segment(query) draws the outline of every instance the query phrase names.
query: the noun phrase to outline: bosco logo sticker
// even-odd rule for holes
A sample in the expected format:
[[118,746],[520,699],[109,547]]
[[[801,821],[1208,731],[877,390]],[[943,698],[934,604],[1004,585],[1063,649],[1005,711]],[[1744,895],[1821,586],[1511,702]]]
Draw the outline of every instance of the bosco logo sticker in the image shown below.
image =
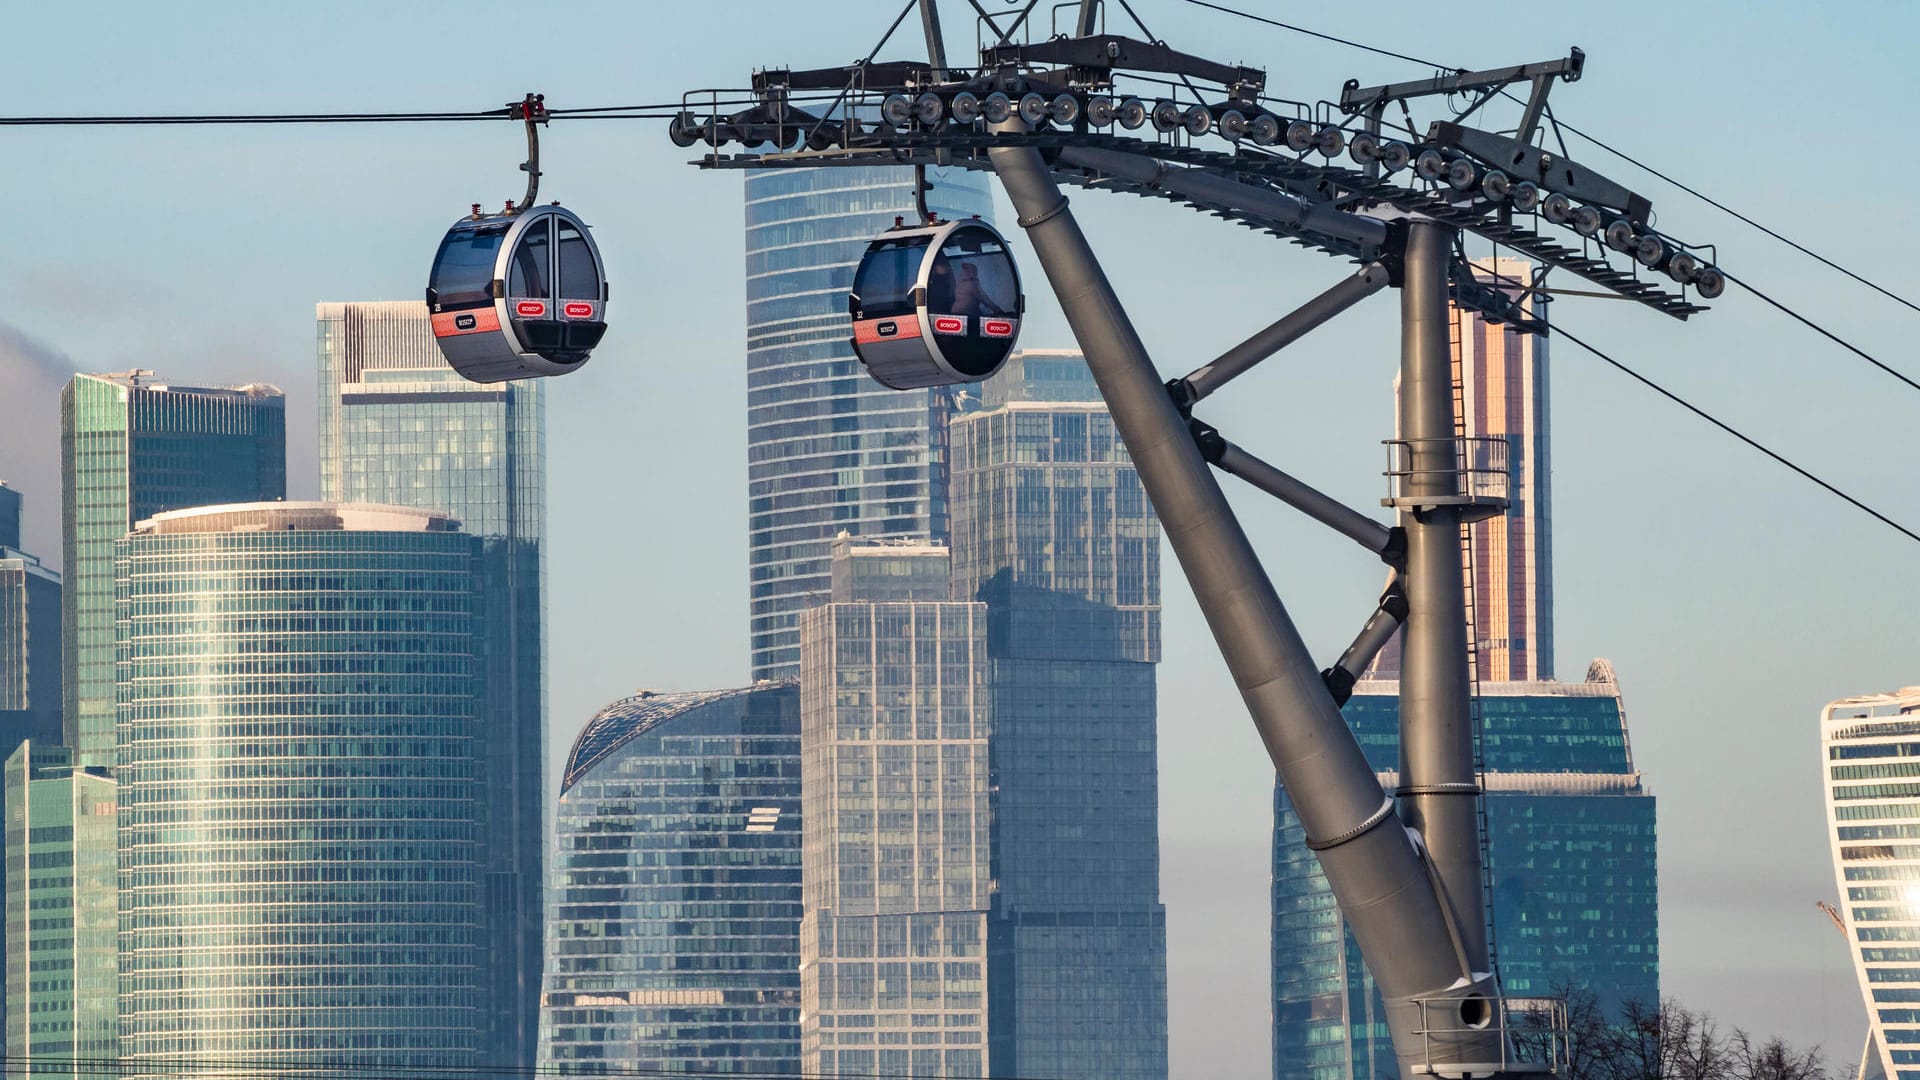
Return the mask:
[[898,332],[898,326],[895,321],[889,320],[878,324],[875,329],[875,333],[880,337],[889,337],[896,336]]
[[574,318],[587,318],[593,316],[593,305],[589,303],[571,302],[564,305],[564,312],[567,317]]
[[967,318],[954,316],[935,316],[931,322],[935,333],[947,335],[962,335],[966,333],[967,327]]
[[990,337],[1011,337],[1014,330],[1014,324],[1009,320],[988,319],[983,321],[982,328],[983,335]]
[[535,317],[544,316],[546,312],[546,306],[543,301],[531,300],[522,300],[515,303],[515,312],[518,316],[527,317]]
[[477,320],[475,316],[471,314],[458,314],[454,320],[454,325],[457,330],[465,331],[474,329],[477,324]]

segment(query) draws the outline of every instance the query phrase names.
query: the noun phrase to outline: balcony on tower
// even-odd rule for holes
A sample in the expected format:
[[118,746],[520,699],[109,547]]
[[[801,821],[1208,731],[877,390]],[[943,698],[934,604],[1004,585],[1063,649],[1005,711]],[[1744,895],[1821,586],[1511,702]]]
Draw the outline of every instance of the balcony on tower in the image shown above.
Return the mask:
[[1503,437],[1445,437],[1441,438],[1388,440],[1384,443],[1388,450],[1388,495],[1380,505],[1417,512],[1440,507],[1459,507],[1462,523],[1483,520],[1505,513],[1510,504],[1512,480],[1509,441]]

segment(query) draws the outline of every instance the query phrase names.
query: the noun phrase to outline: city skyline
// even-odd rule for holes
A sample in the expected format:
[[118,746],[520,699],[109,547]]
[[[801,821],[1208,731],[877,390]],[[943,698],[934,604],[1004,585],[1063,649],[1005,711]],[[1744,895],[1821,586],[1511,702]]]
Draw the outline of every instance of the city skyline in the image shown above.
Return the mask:
[[[1561,561],[1559,652],[1610,655],[1632,676],[1636,714],[1661,720],[1635,730],[1636,755],[1661,784],[1668,989],[1724,1018],[1852,1050],[1861,1017],[1851,971],[1808,902],[1833,888],[1805,722],[1819,704],[1862,688],[1906,685],[1911,617],[1866,599],[1908,587],[1913,565],[1899,542],[1576,353],[1554,373],[1561,439],[1554,480]],[[518,132],[475,124],[380,128],[21,133],[46,209],[0,260],[11,323],[93,371],[148,366],[206,383],[267,378],[305,398],[316,297],[413,295],[437,233],[470,199],[517,185]],[[567,554],[553,565],[556,761],[578,722],[640,681],[685,686],[737,685],[743,648],[738,521],[739,373],[738,217],[728,178],[693,173],[684,152],[633,126],[554,124],[548,186],[594,216],[610,256],[615,322],[592,370],[553,387],[554,533]],[[1814,171],[1758,169],[1701,149],[1693,111],[1663,104],[1672,69],[1649,54],[1633,25],[1728,41],[1726,53],[1689,57],[1692,86],[1743,85],[1774,65],[1810,64],[1810,78],[1857,79],[1877,101],[1911,94],[1901,68],[1873,63],[1914,21],[1898,9],[1854,21],[1763,5],[1739,13],[1627,5],[1616,20],[1474,20],[1403,4],[1359,37],[1481,66],[1562,53],[1571,37],[1593,57],[1584,82],[1555,91],[1560,114],[1900,292],[1912,292],[1893,253],[1911,225],[1894,214],[1857,233],[1800,223],[1822,194]],[[1175,1058],[1192,1072],[1263,1062],[1264,981],[1237,950],[1265,922],[1266,781],[1244,718],[1176,577],[1167,587],[1163,707],[1181,723],[1161,738]],[[124,36],[96,36],[56,9],[25,12],[21,31],[64,46],[21,57],[17,112],[125,112],[124,85],[75,81],[76,64],[105,64],[157,86],[150,110],[365,108],[504,100],[497,76],[453,59],[502,8],[469,18],[387,10],[392,33],[371,40],[349,20],[225,9],[225,26],[245,48],[189,70],[152,59],[196,52],[201,30],[130,12]],[[1876,374],[1734,291],[1713,312],[1679,326],[1621,306],[1572,298],[1556,302],[1556,321],[1735,420],[1904,521],[1916,517],[1900,437],[1909,408]],[[1073,200],[1168,376],[1185,370],[1336,276],[1327,263],[1168,209],[1084,191]],[[1223,431],[1271,432],[1267,455],[1361,506],[1378,491],[1378,440],[1388,436],[1383,336],[1368,334],[1363,322],[1305,340],[1217,403]],[[779,46],[727,40],[630,63],[640,17],[585,5],[567,10],[601,29],[560,63],[531,62],[528,77],[558,101],[593,104],[755,63],[845,59],[844,37],[769,6],[752,13],[792,32]],[[1649,188],[1665,219],[1721,240],[1723,261],[1877,354],[1898,358],[1908,318],[1621,165],[1596,156],[1595,165]],[[1377,572],[1246,498],[1262,550],[1320,659],[1344,646],[1378,586]],[[1201,11],[1151,6],[1139,12],[1177,47],[1275,64],[1277,83],[1317,97],[1344,79],[1428,73]],[[22,412],[0,435],[5,470],[41,509],[58,500],[41,458],[16,457],[14,446],[53,411],[22,353],[9,351],[4,369]],[[1754,145],[1779,128],[1830,123],[1839,141],[1873,136],[1817,91],[1763,110],[1728,109],[1714,118],[1726,145]],[[342,243],[340,195],[367,175],[383,178],[360,243]],[[1029,342],[1067,343],[1030,272]],[[314,423],[296,400],[293,457],[310,461]],[[127,173],[196,177],[198,189],[120,182]],[[1784,977],[1808,989],[1791,1006],[1766,989]],[[408,43],[443,34],[450,48],[426,58]],[[216,307],[184,302],[201,287],[221,289]],[[670,610],[671,627],[648,626],[643,614]],[[1913,151],[1895,143],[1889,167],[1903,168]]]

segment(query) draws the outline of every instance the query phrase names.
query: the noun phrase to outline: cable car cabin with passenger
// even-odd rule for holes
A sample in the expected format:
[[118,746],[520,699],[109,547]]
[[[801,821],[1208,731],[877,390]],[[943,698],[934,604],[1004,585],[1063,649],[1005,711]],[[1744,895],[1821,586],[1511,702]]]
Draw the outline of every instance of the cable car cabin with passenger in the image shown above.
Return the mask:
[[436,341],[450,365],[467,379],[483,383],[568,373],[581,367],[604,334],[607,289],[601,256],[584,221],[556,204],[514,213],[475,215],[455,223],[444,239],[435,258],[426,295]]
[[892,389],[907,389],[982,381],[1001,368],[1014,347],[1025,304],[1017,270],[1003,237],[983,221],[975,218],[916,227],[897,226],[872,242],[858,267],[849,299],[854,350],[873,378]]

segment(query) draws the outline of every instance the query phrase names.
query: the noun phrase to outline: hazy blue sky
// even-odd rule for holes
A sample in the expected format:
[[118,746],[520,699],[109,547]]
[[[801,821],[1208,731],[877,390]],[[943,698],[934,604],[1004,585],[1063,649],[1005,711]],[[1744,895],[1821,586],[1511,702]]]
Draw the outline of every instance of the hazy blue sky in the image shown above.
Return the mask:
[[[1816,710],[1834,697],[1920,683],[1913,614],[1920,550],[1563,343],[1552,356],[1559,675],[1579,679],[1590,656],[1609,656],[1621,671],[1637,758],[1660,802],[1664,989],[1724,1020],[1857,1055],[1864,1018],[1842,944],[1812,903],[1835,896],[1819,790]],[[289,392],[292,495],[315,493],[313,303],[417,297],[441,230],[468,205],[519,194],[520,133],[504,123],[418,126],[28,129],[0,131],[8,232],[0,247],[0,474],[28,493],[30,547],[58,556],[57,390],[67,371],[148,367],[176,381],[268,379]],[[747,677],[740,177],[694,171],[655,122],[555,123],[545,140],[546,197],[562,199],[593,222],[610,264],[613,329],[585,372],[550,384],[552,745],[558,756],[593,709],[635,688],[735,685]],[[812,6],[468,3],[16,5],[0,85],[6,114],[480,109],[540,90],[554,107],[662,102],[695,87],[743,85],[753,66],[835,64],[862,56],[898,7],[890,0]],[[1336,22],[1337,5],[1252,5],[1269,14],[1456,64],[1491,66],[1588,51],[1587,77],[1555,89],[1558,114],[1910,296],[1920,292],[1909,252],[1920,236],[1900,186],[1920,162],[1906,123],[1920,89],[1909,56],[1920,10],[1903,4],[1636,3],[1519,5],[1372,3],[1367,20]],[[1267,878],[1271,772],[1170,557],[1162,691],[1162,813],[1176,1076],[1259,1075],[1267,1068]],[[1709,314],[1684,324],[1620,302],[1565,300],[1556,320],[1905,520],[1920,525],[1914,430],[1920,397],[1734,289]],[[1186,371],[1347,271],[1327,259],[1158,202],[1081,193],[1073,203],[1163,370]],[[1398,344],[1394,300],[1383,295],[1273,362],[1204,411],[1238,442],[1361,507],[1377,500]],[[1912,373],[1919,319],[1681,194],[1576,143],[1575,156],[1650,195],[1666,230],[1720,244],[1722,263]],[[1330,662],[1368,613],[1381,573],[1353,545],[1238,491],[1235,499],[1315,654]],[[1306,100],[1337,96],[1341,81],[1420,77],[1417,68],[1169,0],[1135,0],[1156,35],[1193,52],[1268,68],[1272,92]],[[1026,345],[1071,344],[1035,272]],[[944,5],[956,49],[974,37],[958,2]]]

